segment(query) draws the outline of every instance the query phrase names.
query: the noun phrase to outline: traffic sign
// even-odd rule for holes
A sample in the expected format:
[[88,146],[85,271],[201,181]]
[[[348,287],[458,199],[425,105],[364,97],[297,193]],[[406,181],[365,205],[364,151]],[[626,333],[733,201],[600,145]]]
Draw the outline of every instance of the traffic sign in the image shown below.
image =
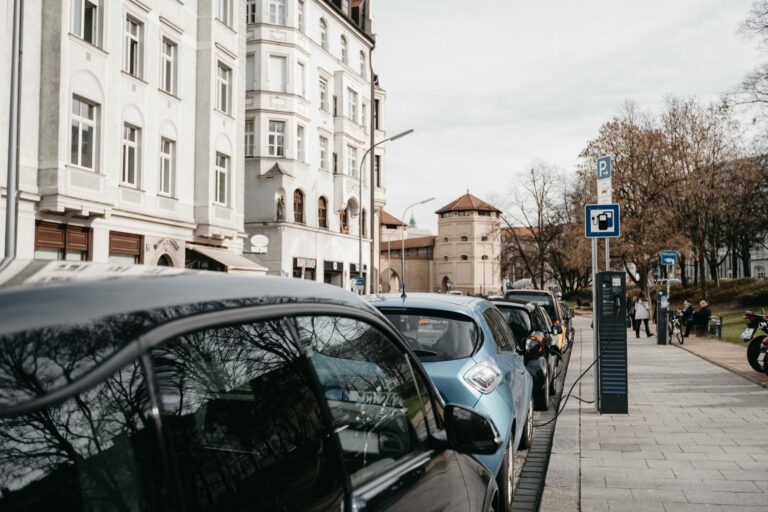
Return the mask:
[[612,174],[612,161],[610,156],[603,156],[597,160],[597,179],[600,180],[606,179],[610,179]]
[[363,286],[365,285],[365,281],[363,277],[357,277],[356,280],[356,285],[359,286]]
[[618,204],[591,204],[585,206],[585,236],[588,238],[618,238],[620,235],[620,216]]
[[677,251],[671,250],[661,250],[660,255],[661,265],[668,265],[677,266]]

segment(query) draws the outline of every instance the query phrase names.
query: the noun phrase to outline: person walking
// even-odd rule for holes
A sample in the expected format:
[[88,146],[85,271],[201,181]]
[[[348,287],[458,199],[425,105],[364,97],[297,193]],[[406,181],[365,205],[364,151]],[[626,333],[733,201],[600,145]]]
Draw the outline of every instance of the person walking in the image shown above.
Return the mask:
[[644,324],[646,333],[648,337],[652,337],[654,334],[650,332],[649,325],[649,321],[651,308],[649,303],[645,296],[641,293],[637,298],[634,306],[635,310],[635,320],[634,325],[636,337],[640,339],[640,331],[641,323]]
[[627,295],[627,327],[634,330],[635,320],[635,303],[633,299]]

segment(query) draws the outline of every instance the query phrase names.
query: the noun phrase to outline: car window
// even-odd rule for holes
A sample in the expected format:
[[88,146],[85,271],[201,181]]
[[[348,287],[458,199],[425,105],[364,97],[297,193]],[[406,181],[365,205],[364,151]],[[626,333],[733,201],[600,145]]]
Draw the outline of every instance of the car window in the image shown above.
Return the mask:
[[165,342],[151,352],[163,405],[162,418],[170,437],[183,492],[187,499],[187,508],[194,511],[243,510],[315,511],[333,507],[338,509],[342,499],[343,475],[322,410],[314,375],[283,321],[276,320],[200,330]]
[[[137,362],[126,365],[118,372],[72,398],[36,411],[19,415],[0,415],[0,511],[46,511],[50,510],[119,512],[126,511],[160,511],[174,508],[166,494],[166,478],[151,416],[151,408],[141,365]],[[46,373],[69,372],[80,363],[65,356],[72,352],[62,345],[55,361],[45,358],[35,359],[33,352],[26,352],[25,365],[18,365],[18,372],[3,372],[2,386],[24,386],[34,383],[44,389]],[[7,362],[23,352],[4,351],[3,362]]]
[[515,335],[516,339],[520,340],[525,338],[530,334],[533,329],[533,325],[531,320],[531,316],[527,310],[521,308],[511,307],[502,307],[497,307]]
[[483,314],[487,321],[492,332],[497,351],[506,352],[514,351],[517,344],[516,339],[514,335],[501,313],[494,307],[486,310]]
[[405,352],[379,331],[367,324],[353,319],[324,316],[300,317],[295,319],[300,340],[318,377],[333,418],[335,431],[342,449],[344,462],[354,486],[362,484],[384,473],[396,465],[399,460],[423,451],[430,430],[422,405],[424,398],[417,386]]
[[555,308],[555,302],[551,295],[543,293],[508,292],[506,298],[517,302],[524,303],[532,302],[540,304],[553,321],[558,319],[558,313]]
[[479,339],[479,332],[474,321],[462,315],[442,315],[436,312],[420,311],[416,310],[405,312],[383,310],[384,314],[403,335],[422,361],[427,362],[453,360],[469,357],[474,351]]

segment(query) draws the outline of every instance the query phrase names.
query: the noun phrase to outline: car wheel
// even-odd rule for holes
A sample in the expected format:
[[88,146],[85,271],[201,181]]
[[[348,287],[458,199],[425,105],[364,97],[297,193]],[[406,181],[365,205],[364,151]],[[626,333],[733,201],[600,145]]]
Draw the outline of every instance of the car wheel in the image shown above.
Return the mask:
[[504,454],[504,458],[497,478],[500,496],[499,503],[499,508],[500,512],[511,512],[512,508],[512,503],[514,495],[514,450],[512,446],[514,441],[514,434],[511,434],[509,442]]
[[763,368],[762,368],[758,359],[761,349],[761,344],[765,336],[759,336],[752,339],[749,343],[747,350],[747,357],[749,365],[757,372],[763,373]]
[[534,405],[536,410],[543,411],[548,410],[550,397],[551,383],[550,385],[551,378],[550,374],[547,372],[545,380],[542,387],[533,394]]
[[529,400],[528,415],[523,429],[523,433],[518,447],[520,450],[529,448],[533,437],[533,401]]

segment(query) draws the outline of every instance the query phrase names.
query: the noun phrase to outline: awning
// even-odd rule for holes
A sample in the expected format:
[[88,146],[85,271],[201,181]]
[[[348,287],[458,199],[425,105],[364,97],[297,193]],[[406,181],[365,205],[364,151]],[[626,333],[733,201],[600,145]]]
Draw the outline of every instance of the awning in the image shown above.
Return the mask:
[[195,251],[224,265],[227,272],[254,272],[260,275],[266,275],[268,269],[240,255],[226,249],[192,244],[187,244],[187,249]]

